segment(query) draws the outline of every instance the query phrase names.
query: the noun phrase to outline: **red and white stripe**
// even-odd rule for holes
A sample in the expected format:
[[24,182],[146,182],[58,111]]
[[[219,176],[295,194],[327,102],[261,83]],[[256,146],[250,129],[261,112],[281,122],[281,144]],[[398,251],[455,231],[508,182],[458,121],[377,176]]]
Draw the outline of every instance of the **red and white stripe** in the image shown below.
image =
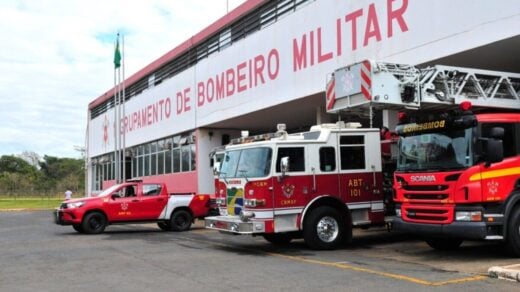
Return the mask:
[[371,92],[371,66],[370,61],[366,60],[361,63],[361,91],[364,96],[367,100],[371,100],[372,99]]
[[334,77],[327,83],[326,90],[326,108],[327,110],[331,110],[333,108],[335,101],[336,97],[335,90],[335,79]]

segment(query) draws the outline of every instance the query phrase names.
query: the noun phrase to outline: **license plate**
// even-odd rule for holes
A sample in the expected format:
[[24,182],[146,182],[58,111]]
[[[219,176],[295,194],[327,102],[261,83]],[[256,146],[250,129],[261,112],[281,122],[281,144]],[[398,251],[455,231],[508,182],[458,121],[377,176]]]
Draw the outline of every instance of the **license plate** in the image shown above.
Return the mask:
[[227,208],[219,208],[219,214],[222,216],[227,216],[228,214]]

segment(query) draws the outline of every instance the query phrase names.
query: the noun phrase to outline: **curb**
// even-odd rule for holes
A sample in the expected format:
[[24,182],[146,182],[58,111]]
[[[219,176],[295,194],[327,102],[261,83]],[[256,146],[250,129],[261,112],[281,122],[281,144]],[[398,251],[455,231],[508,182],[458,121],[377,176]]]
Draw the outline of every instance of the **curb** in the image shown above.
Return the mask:
[[516,264],[514,265],[507,266],[501,267],[496,266],[488,269],[488,275],[493,278],[504,279],[512,281],[520,282],[520,264]]

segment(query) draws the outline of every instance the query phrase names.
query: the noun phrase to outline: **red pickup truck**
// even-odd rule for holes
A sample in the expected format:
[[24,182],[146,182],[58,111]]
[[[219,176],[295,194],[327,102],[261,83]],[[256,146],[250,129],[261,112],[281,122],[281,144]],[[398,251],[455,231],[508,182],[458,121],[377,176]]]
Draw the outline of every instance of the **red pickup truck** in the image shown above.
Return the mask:
[[177,194],[168,194],[166,185],[162,183],[144,183],[140,181],[131,181],[115,185],[105,190],[96,197],[88,197],[64,201],[54,212],[55,223],[59,225],[71,225],[78,233],[95,234],[102,233],[107,225],[113,224],[130,223],[156,222],[161,229],[167,231],[184,231],[189,229],[195,218],[203,218],[213,210],[209,195]]

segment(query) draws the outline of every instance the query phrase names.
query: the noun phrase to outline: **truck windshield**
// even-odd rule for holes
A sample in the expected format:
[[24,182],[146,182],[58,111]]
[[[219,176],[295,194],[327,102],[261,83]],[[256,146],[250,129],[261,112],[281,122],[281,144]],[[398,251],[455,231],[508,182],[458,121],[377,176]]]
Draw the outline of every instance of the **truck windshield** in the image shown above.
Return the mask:
[[262,147],[260,148],[251,148],[247,149],[226,151],[226,153],[221,165],[220,174],[220,178],[246,178],[265,177],[270,173],[272,150],[266,147]]
[[472,149],[472,128],[434,133],[428,133],[401,137],[399,143],[399,155],[397,169],[401,171],[424,171],[447,170],[461,169],[471,166],[473,162]]

